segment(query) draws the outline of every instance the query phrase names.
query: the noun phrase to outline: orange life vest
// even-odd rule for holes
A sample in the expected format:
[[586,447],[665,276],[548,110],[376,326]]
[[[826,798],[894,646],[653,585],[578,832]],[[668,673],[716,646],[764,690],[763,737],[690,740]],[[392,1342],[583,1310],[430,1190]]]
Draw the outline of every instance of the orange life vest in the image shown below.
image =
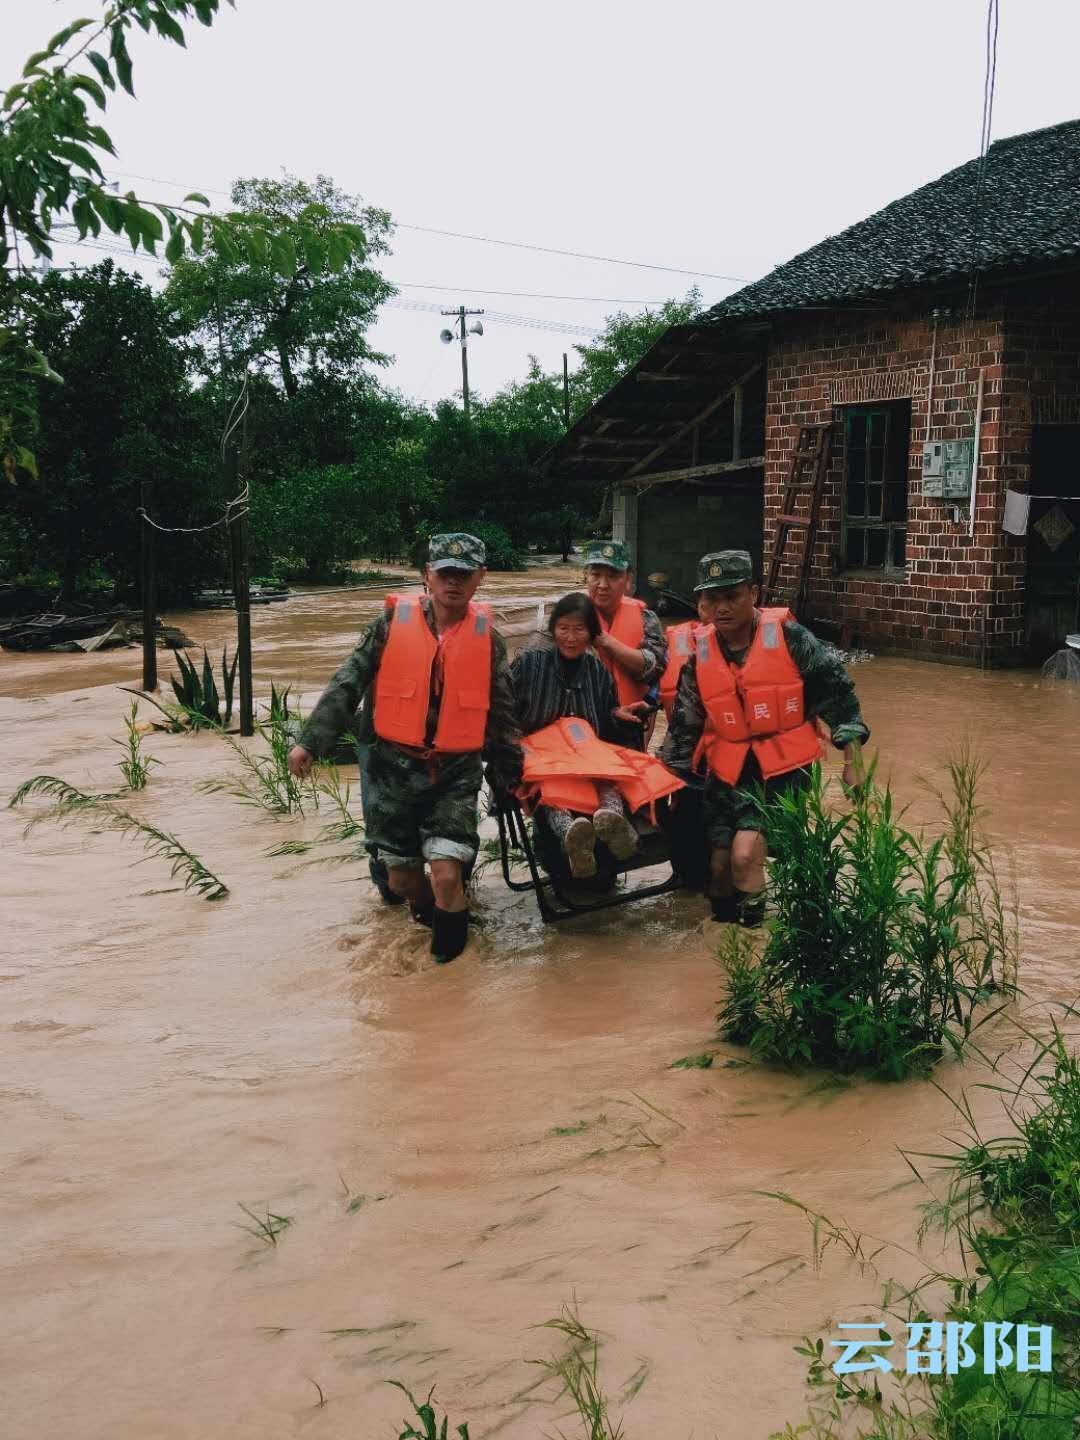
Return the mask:
[[[387,596],[386,607],[394,614],[375,681],[374,730],[381,739],[413,748],[425,748],[433,669],[440,648],[417,597]],[[491,613],[489,607],[470,603],[465,617],[455,632],[443,641],[442,670],[443,680],[437,727],[431,749],[450,754],[482,750],[491,695]]]
[[696,668],[698,686],[707,715],[705,730],[694,758],[695,768],[704,754],[713,773],[728,784],[736,784],[749,752],[753,751],[765,779],[808,766],[821,758],[822,746],[814,723],[805,719],[803,680],[787,648],[783,622],[794,619],[786,607],[760,610],[758,624],[744,665],[732,667],[723,656],[714,627],[702,627],[697,637]]
[[695,621],[688,621],[682,624],[668,628],[666,635],[668,646],[668,663],[659,684],[660,698],[666,717],[670,721],[681,673],[690,655],[694,653],[696,633],[700,624]]
[[[602,630],[632,648],[640,650],[644,642],[644,630],[643,613],[646,607],[640,599],[623,597],[611,625],[596,611]],[[605,654],[598,652],[598,656],[611,674],[615,685],[619,706],[626,706],[644,699],[650,687],[639,679],[633,678],[616,662]]]
[[601,741],[586,721],[573,717],[565,717],[523,738],[524,761],[522,793],[527,801],[590,815],[599,807],[597,780],[616,785],[632,813],[646,805],[652,808],[659,799],[682,787],[683,782],[654,757]]

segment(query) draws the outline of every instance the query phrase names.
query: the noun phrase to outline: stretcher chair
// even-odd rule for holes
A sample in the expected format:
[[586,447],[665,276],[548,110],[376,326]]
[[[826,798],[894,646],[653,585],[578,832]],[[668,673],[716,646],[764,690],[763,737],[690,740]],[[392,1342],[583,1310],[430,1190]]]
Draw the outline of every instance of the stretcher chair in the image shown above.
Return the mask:
[[[598,875],[587,881],[575,880],[570,874],[567,859],[559,843],[540,815],[529,823],[516,799],[506,795],[495,811],[498,825],[501,866],[505,884],[514,892],[534,891],[542,921],[552,923],[640,901],[685,887],[687,882],[678,874],[671,860],[667,831],[669,816],[666,801],[656,805],[660,828],[641,837],[639,850],[629,861],[617,861],[599,841],[596,848]],[[668,873],[661,881],[628,887],[624,881],[629,872],[663,866]]]

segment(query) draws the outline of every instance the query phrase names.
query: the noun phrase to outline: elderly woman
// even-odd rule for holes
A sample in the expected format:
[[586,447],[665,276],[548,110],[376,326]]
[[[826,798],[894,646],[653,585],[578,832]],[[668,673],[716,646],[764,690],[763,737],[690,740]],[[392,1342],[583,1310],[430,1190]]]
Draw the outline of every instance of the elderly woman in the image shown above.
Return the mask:
[[[632,745],[641,728],[640,718],[628,708],[619,706],[611,673],[590,649],[602,630],[596,610],[586,593],[572,592],[556,602],[548,626],[555,646],[524,651],[512,662],[511,673],[517,717],[526,738],[565,718],[584,719],[599,740],[615,745]],[[599,803],[591,815],[541,805],[542,817],[561,843],[574,878],[587,878],[596,874],[595,843],[599,839],[618,860],[626,860],[638,849],[638,838],[616,784],[598,781],[595,788]]]

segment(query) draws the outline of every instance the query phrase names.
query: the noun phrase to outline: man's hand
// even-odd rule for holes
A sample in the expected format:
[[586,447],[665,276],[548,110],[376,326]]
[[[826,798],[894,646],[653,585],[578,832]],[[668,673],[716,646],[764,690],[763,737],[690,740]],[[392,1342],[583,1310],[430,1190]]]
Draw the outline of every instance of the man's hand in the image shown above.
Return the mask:
[[295,745],[290,751],[288,757],[288,766],[290,774],[294,777],[300,779],[306,778],[314,765],[314,758],[310,752],[300,745]]
[[616,708],[612,713],[615,719],[621,722],[641,726],[645,724],[652,710],[651,706],[646,701],[642,700],[629,705]]
[[864,790],[868,779],[860,742],[852,742],[844,748],[844,763],[842,773],[842,782],[845,790],[857,796]]

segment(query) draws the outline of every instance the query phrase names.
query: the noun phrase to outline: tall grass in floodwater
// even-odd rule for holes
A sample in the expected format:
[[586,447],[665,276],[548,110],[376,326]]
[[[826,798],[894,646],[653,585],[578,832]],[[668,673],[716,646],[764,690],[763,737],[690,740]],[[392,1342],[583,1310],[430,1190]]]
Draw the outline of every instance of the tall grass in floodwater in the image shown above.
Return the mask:
[[[934,1319],[958,1324],[976,1354],[970,1358],[959,1346],[953,1373],[892,1374],[885,1392],[868,1376],[838,1377],[826,1363],[824,1340],[806,1340],[795,1350],[809,1359],[808,1381],[825,1398],[811,1404],[806,1420],[774,1436],[773,1440],[1040,1440],[1073,1440],[1080,1431],[1080,1058],[1070,1050],[1057,1026],[1014,1083],[982,1085],[1000,1094],[1012,1133],[989,1141],[980,1136],[966,1095],[957,1105],[966,1130],[956,1152],[922,1158],[946,1161],[944,1196],[928,1203],[922,1232],[936,1223],[959,1239],[964,1268],[961,1274],[930,1272],[909,1290],[887,1283],[882,1298],[883,1332],[895,1342],[910,1323]],[[1021,1348],[1018,1327],[1052,1327],[1050,1371],[1006,1363],[986,1374],[979,1340],[986,1324],[998,1325],[1007,1350]],[[808,1210],[816,1242],[838,1243],[850,1254],[864,1256],[860,1238]]]
[[976,1025],[975,1010],[995,992],[1010,995],[1015,989],[1017,950],[1015,920],[1002,898],[992,854],[982,832],[977,793],[982,767],[965,752],[949,764],[950,793],[939,797],[943,823],[934,838],[905,828],[889,787],[877,787],[872,776],[843,813],[831,810],[818,766],[808,788],[760,805],[771,855],[771,889],[776,912],[760,955],[745,933],[729,930],[720,953],[731,985],[718,1017],[722,1033],[767,1060],[864,1070],[893,1080],[930,1069],[947,1050],[959,1056]]

